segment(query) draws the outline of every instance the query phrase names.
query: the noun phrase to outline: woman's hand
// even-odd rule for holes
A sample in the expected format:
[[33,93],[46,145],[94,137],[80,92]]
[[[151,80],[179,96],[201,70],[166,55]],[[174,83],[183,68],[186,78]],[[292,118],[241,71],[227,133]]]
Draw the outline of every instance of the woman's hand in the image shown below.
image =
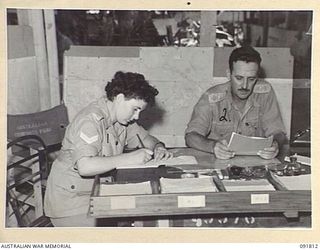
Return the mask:
[[133,164],[144,164],[152,159],[153,153],[154,155],[153,151],[145,148],[140,148],[142,149],[139,149],[129,153],[127,153],[128,157],[128,162],[132,163]]
[[162,160],[166,160],[173,157],[173,154],[166,149],[166,148],[162,146],[164,145],[159,144],[155,146],[154,151],[154,160],[157,161]]
[[258,153],[257,153],[261,158],[266,159],[272,159],[276,157],[278,155],[279,151],[279,147],[278,142],[274,140],[271,146],[272,147],[266,148],[265,148],[262,150],[258,151]]

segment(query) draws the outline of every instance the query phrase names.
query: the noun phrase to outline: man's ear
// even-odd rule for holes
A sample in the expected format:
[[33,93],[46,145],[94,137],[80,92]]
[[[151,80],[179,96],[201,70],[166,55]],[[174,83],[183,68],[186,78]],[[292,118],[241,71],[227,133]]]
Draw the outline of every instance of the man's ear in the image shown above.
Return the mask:
[[231,74],[230,69],[227,69],[226,71],[226,75],[229,81],[230,79],[231,81]]

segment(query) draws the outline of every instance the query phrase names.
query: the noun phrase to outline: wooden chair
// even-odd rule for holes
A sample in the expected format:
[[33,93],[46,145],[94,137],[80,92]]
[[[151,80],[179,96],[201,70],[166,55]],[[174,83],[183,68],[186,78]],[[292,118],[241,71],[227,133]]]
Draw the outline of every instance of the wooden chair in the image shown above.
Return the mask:
[[66,107],[62,104],[51,109],[36,113],[16,115],[7,115],[7,138],[8,142],[7,147],[7,225],[11,226],[13,225],[21,227],[38,226],[51,226],[50,220],[44,216],[43,207],[43,200],[46,184],[46,180],[50,170],[50,161],[54,160],[54,154],[61,148],[61,144],[68,121],[68,119]]
[[[35,135],[26,135],[28,136],[23,136],[12,141],[7,144],[8,155],[7,162],[7,207],[8,211],[7,216],[7,225],[12,225],[12,216],[15,215],[15,221],[19,227],[33,226],[39,223],[44,226],[50,226],[50,220],[43,215],[43,182],[42,184],[43,177],[43,172],[45,171],[47,163],[47,148],[42,139]],[[37,149],[33,149],[31,154],[27,155],[19,154],[14,154],[11,149],[15,148],[28,149],[29,146],[35,143],[39,145]]]

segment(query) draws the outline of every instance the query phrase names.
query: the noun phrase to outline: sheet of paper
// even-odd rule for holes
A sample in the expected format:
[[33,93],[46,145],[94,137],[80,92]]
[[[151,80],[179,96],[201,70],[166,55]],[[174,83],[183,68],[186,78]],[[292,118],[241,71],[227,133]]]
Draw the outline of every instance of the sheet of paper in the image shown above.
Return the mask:
[[130,165],[120,166],[116,168],[119,169],[138,168],[147,168],[145,167],[151,168],[155,168],[161,165],[166,165],[170,166],[177,165],[194,165],[199,164],[194,156],[190,156],[182,155],[183,156],[174,157],[167,160],[162,160],[158,161],[152,160],[143,165]]
[[305,174],[307,175],[289,176],[274,176],[289,190],[311,190],[311,175],[309,174]]
[[189,178],[177,179],[161,178],[160,181],[161,193],[174,193],[195,192],[217,192],[217,190],[216,186],[213,181],[212,178]]
[[268,190],[273,191],[276,189],[266,180],[264,179],[259,179],[257,180],[224,180],[222,181],[227,191],[270,191]]
[[237,133],[233,132],[229,142],[228,147],[232,150],[238,155],[256,155],[258,151],[271,146],[273,141],[273,136],[267,137],[269,138],[257,137],[252,137],[241,135]]
[[144,194],[152,194],[152,190],[150,181],[146,181],[148,182],[135,183],[121,184],[101,184],[100,187],[100,196],[104,196],[123,195]]

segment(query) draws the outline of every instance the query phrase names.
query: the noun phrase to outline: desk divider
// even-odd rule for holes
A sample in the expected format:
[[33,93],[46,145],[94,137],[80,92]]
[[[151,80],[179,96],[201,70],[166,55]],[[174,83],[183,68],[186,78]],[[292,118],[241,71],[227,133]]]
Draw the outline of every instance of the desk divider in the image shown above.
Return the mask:
[[[166,216],[187,215],[191,216],[198,215],[244,213],[282,213],[291,217],[295,215],[298,216],[299,212],[311,212],[311,190],[287,190],[271,175],[267,175],[266,179],[275,187],[274,191],[267,190],[259,191],[239,191],[227,192],[223,184],[217,175],[209,176],[205,178],[211,178],[217,189],[217,192],[195,192],[173,193],[161,193],[161,186],[159,178],[150,182],[152,194],[122,195],[114,196],[100,195],[99,190],[101,184],[99,174],[95,179],[93,188],[91,193],[89,215],[98,218],[125,217],[152,217],[157,216],[161,217]],[[168,225],[168,223],[163,224]]]

